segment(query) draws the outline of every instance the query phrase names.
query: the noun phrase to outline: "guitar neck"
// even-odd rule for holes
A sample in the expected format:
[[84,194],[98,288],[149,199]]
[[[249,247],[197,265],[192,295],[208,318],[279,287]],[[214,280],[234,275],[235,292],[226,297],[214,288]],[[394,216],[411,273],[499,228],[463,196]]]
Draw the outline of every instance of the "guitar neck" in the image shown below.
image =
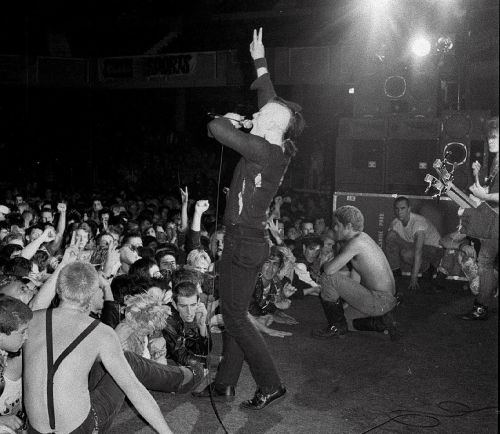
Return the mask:
[[459,189],[452,183],[449,183],[446,190],[446,194],[456,203],[462,208],[477,208],[479,204],[464,193]]

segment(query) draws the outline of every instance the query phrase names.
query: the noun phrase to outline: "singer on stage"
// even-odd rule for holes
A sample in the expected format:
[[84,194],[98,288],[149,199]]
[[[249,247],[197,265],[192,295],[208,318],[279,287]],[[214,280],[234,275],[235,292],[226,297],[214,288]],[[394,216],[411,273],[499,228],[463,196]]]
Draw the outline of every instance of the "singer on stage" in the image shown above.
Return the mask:
[[254,114],[250,134],[239,131],[242,125],[249,126],[241,115],[231,112],[208,123],[208,133],[223,145],[235,150],[242,156],[235,169],[227,198],[224,221],[226,227],[225,244],[220,263],[220,292],[221,308],[225,326],[223,338],[223,358],[214,382],[196,396],[207,397],[211,394],[216,399],[233,400],[243,361],[247,362],[257,387],[254,397],[242,403],[241,408],[259,410],[283,397],[286,392],[263,338],[249,320],[248,309],[258,274],[269,253],[269,246],[265,227],[266,221],[266,211],[277,191],[291,158],[296,153],[295,141],[302,131],[304,124],[299,105],[277,97],[268,72],[261,30],[254,30],[250,51],[258,77],[250,87],[257,90],[259,111]]

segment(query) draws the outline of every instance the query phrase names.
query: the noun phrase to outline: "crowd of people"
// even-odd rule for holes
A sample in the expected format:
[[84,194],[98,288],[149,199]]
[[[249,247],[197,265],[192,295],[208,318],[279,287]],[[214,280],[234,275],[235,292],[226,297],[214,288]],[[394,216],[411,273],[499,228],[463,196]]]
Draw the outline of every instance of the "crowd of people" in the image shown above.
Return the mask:
[[[277,98],[270,81],[260,31],[255,31],[250,49],[258,77],[254,84],[259,93],[259,112],[254,116],[251,134],[239,131],[244,120],[233,112],[209,123],[209,134],[242,156],[225,197],[226,209],[224,220],[219,219],[216,204],[203,197],[191,198],[187,187],[181,188],[176,196],[129,196],[123,191],[113,195],[95,195],[86,199],[77,193],[63,197],[58,191],[46,190],[43,197],[18,189],[0,197],[0,432],[106,432],[126,397],[157,432],[171,432],[149,390],[182,393],[192,392],[193,397],[233,401],[243,362],[247,362],[258,387],[254,397],[240,405],[245,409],[259,410],[285,396],[286,390],[270,356],[262,335],[283,338],[292,333],[280,330],[276,324],[298,325],[297,320],[286,311],[306,296],[317,297],[327,320],[326,328],[311,331],[314,339],[338,338],[353,330],[384,332],[394,337],[397,332],[393,312],[398,303],[395,280],[405,265],[410,272],[410,290],[418,289],[420,279],[448,272],[442,261],[446,247],[434,227],[422,216],[412,213],[409,199],[400,196],[394,203],[395,217],[387,235],[385,252],[364,230],[364,215],[354,206],[341,206],[330,215],[322,213],[312,198],[304,207],[294,196],[278,194],[279,183],[294,152],[294,141],[303,126],[299,105]],[[485,253],[479,252],[480,287],[491,297],[492,247]],[[223,338],[223,351],[215,358],[220,363],[213,383],[207,379],[210,355],[218,336]],[[498,154],[490,193],[476,190],[478,194],[497,194],[487,198],[498,206]],[[470,257],[470,240],[459,236],[459,249]],[[485,319],[478,309],[481,298],[467,319]],[[495,140],[498,153],[498,119]]]

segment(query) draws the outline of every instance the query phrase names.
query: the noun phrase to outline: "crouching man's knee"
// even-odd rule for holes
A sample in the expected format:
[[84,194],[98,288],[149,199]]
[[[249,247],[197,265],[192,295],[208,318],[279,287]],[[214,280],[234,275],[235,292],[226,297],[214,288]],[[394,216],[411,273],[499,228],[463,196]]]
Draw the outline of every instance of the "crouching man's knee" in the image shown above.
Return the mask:
[[333,273],[335,274],[329,275],[323,274],[320,279],[320,285],[321,289],[320,292],[320,296],[324,301],[330,301],[334,302],[338,300],[340,296],[339,295],[336,289],[338,282],[338,273]]

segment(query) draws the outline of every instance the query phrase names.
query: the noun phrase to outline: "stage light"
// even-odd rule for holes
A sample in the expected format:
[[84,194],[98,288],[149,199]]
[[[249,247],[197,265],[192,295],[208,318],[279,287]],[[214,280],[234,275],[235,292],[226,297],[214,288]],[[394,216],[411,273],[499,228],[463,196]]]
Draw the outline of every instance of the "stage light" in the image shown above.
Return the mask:
[[355,93],[355,89],[354,87],[350,87],[348,90],[349,95],[350,94],[354,94]]
[[411,49],[412,51],[416,56],[421,57],[425,56],[429,54],[431,50],[431,44],[430,42],[427,38],[421,36],[414,38],[411,42]]
[[445,54],[449,52],[450,52],[454,45],[451,37],[447,36],[443,36],[439,38],[437,42],[437,51]]

